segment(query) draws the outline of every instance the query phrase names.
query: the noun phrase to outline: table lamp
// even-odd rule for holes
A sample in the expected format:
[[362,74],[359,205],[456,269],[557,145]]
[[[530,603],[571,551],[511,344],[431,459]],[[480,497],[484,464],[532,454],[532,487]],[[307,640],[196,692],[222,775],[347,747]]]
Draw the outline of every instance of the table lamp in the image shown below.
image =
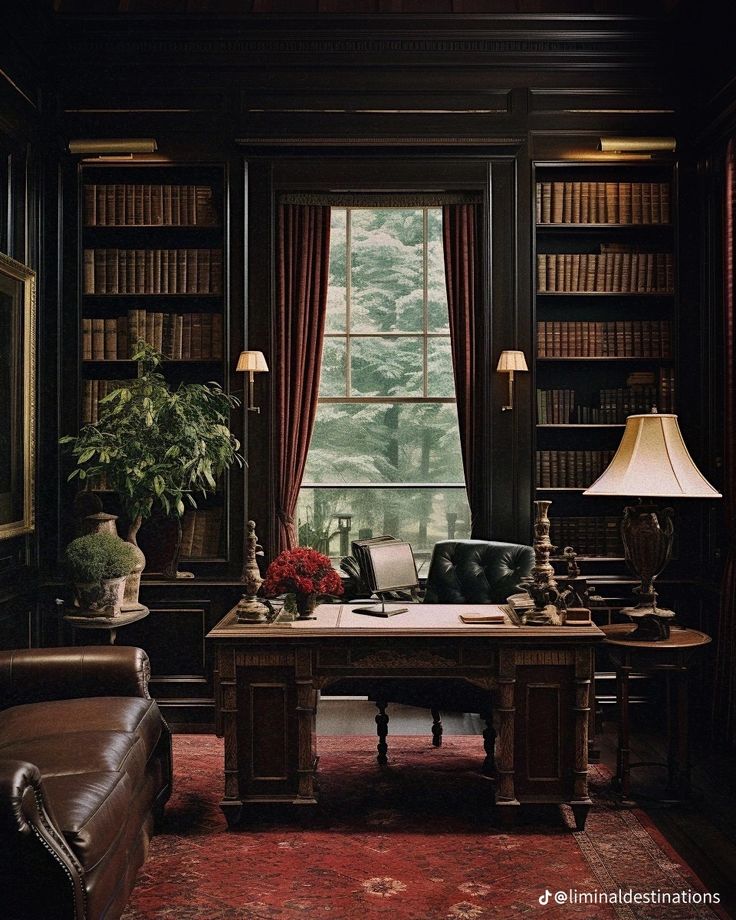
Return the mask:
[[642,582],[634,591],[640,597],[635,607],[625,608],[621,612],[635,619],[638,626],[629,638],[652,640],[669,638],[669,622],[674,615],[673,611],[658,607],[654,581],[670,559],[673,539],[672,508],[656,505],[653,499],[690,498],[710,499],[722,497],[699,472],[684,443],[676,414],[658,414],[655,407],[651,414],[629,415],[621,442],[611,462],[601,475],[583,494],[587,496],[637,496],[638,504],[625,507],[621,528],[626,563]]

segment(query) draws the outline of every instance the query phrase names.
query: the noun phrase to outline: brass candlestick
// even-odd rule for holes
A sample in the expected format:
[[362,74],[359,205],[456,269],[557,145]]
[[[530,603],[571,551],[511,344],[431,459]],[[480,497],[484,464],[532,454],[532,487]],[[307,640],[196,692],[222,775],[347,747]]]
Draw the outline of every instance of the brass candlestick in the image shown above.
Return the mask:
[[535,563],[531,573],[535,583],[541,584],[551,587],[557,588],[554,569],[550,561],[550,554],[555,548],[550,539],[550,521],[547,513],[552,502],[547,500],[534,501],[535,510],[534,531],[534,542],[533,547],[535,555]]
[[245,556],[241,580],[244,584],[245,592],[235,609],[236,618],[239,623],[256,624],[267,622],[269,611],[268,607],[257,598],[257,593],[263,581],[256,560],[257,537],[255,533],[255,521],[247,521],[247,534],[245,542]]

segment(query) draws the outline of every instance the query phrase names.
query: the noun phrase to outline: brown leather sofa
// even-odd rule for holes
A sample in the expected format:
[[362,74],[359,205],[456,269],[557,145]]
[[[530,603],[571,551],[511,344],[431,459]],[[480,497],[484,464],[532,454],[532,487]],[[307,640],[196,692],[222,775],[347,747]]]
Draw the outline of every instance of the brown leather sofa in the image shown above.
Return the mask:
[[147,688],[150,669],[145,651],[126,647],[80,647],[0,652],[0,917],[29,920],[103,920],[120,917],[148,848],[154,824],[171,792],[171,742],[169,730]]

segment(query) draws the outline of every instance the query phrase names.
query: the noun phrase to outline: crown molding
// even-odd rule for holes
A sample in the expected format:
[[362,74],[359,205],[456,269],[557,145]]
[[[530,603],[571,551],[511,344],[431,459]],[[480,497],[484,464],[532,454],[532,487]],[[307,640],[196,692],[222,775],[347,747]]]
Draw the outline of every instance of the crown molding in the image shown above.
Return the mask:
[[249,147],[317,147],[326,148],[349,147],[365,148],[386,147],[454,147],[461,146],[518,148],[525,142],[525,138],[518,136],[499,137],[495,136],[375,136],[359,137],[348,135],[327,137],[305,136],[260,136],[235,138],[235,142],[238,146]]

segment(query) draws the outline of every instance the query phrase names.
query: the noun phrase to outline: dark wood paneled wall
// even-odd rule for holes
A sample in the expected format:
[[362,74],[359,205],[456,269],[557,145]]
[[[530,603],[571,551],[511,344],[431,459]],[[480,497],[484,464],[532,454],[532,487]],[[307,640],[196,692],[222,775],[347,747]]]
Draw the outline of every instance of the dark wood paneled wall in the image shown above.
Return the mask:
[[[466,184],[474,168],[484,179],[470,183],[489,192],[488,298],[494,355],[504,347],[520,347],[530,354],[534,329],[531,301],[531,158],[590,153],[604,133],[669,134],[675,130],[667,54],[671,46],[664,19],[610,15],[498,16],[372,16],[369,20],[348,16],[266,16],[226,20],[64,16],[57,20],[53,67],[65,76],[56,87],[57,127],[60,143],[72,136],[155,136],[165,157],[244,161],[247,181],[247,228],[233,224],[234,238],[246,253],[243,282],[248,293],[246,318],[249,345],[269,352],[273,293],[272,240],[275,196],[281,188],[443,188]],[[519,410],[511,416],[499,412],[504,381],[489,371],[489,515],[495,537],[526,540],[529,535],[533,440],[533,375],[519,380]],[[271,452],[270,403],[266,395],[263,415],[251,420],[248,438],[250,496],[247,503],[268,549],[272,544]],[[145,89],[131,74],[146,73]]]
[[[3,27],[0,31],[0,195],[0,250],[37,271],[39,300],[44,282],[42,167],[41,149],[43,100],[41,89],[43,80],[41,48],[45,39],[45,20],[33,10],[15,10],[3,15]],[[0,647],[25,647],[41,640],[35,600],[38,543],[34,534],[0,541]],[[44,333],[46,320],[42,317],[36,332],[41,365],[49,343]],[[47,422],[49,413],[55,414],[55,406],[39,401],[38,431]],[[53,342],[50,361],[53,365],[56,346]],[[57,471],[54,463],[50,474],[56,481]]]
[[[488,199],[487,271],[492,347],[485,385],[489,415],[488,513],[496,538],[529,539],[534,440],[534,374],[519,376],[516,413],[500,413],[505,381],[492,372],[500,348],[520,347],[530,356],[533,345],[531,161],[586,155],[596,150],[600,135],[678,135],[682,146],[695,120],[682,111],[682,59],[677,60],[677,18],[615,14],[519,15],[372,15],[213,17],[138,16],[132,15],[66,15],[50,18],[43,48],[47,71],[32,63],[23,73],[35,75],[46,92],[17,122],[43,134],[43,259],[41,421],[43,452],[40,475],[38,557],[45,573],[56,568],[61,520],[70,512],[61,487],[63,464],[55,440],[74,423],[73,398],[59,399],[75,370],[67,355],[77,340],[77,162],[63,151],[69,137],[156,137],[162,157],[177,161],[227,163],[231,268],[231,312],[239,334],[231,338],[231,367],[242,342],[270,353],[274,290],[273,259],[275,197],[284,188],[476,188]],[[241,490],[234,491],[231,521],[239,527],[245,508],[254,516],[267,551],[273,546],[272,403],[267,382],[261,385],[263,413],[250,419],[245,438],[250,465]],[[694,326],[711,323],[707,348],[691,348],[688,389],[707,379],[716,388],[712,360],[717,347],[716,303],[699,293],[705,242],[687,230],[683,263],[689,318],[681,330],[692,342]],[[218,587],[216,605],[207,607],[200,587],[177,587],[189,629],[228,602],[222,585],[238,580],[240,561],[236,552]],[[717,409],[703,407],[684,414],[686,437],[708,473]],[[714,183],[693,160],[682,172],[683,201],[695,201],[703,182]],[[162,625],[174,617],[171,592],[148,590]],[[199,689],[190,715],[182,702],[182,721],[198,722],[210,690]],[[715,552],[711,531],[703,527],[695,565]],[[183,681],[173,686],[168,665],[162,670],[172,696],[185,694]],[[240,535],[234,528],[232,546],[239,547]],[[231,389],[243,388],[233,372]]]

